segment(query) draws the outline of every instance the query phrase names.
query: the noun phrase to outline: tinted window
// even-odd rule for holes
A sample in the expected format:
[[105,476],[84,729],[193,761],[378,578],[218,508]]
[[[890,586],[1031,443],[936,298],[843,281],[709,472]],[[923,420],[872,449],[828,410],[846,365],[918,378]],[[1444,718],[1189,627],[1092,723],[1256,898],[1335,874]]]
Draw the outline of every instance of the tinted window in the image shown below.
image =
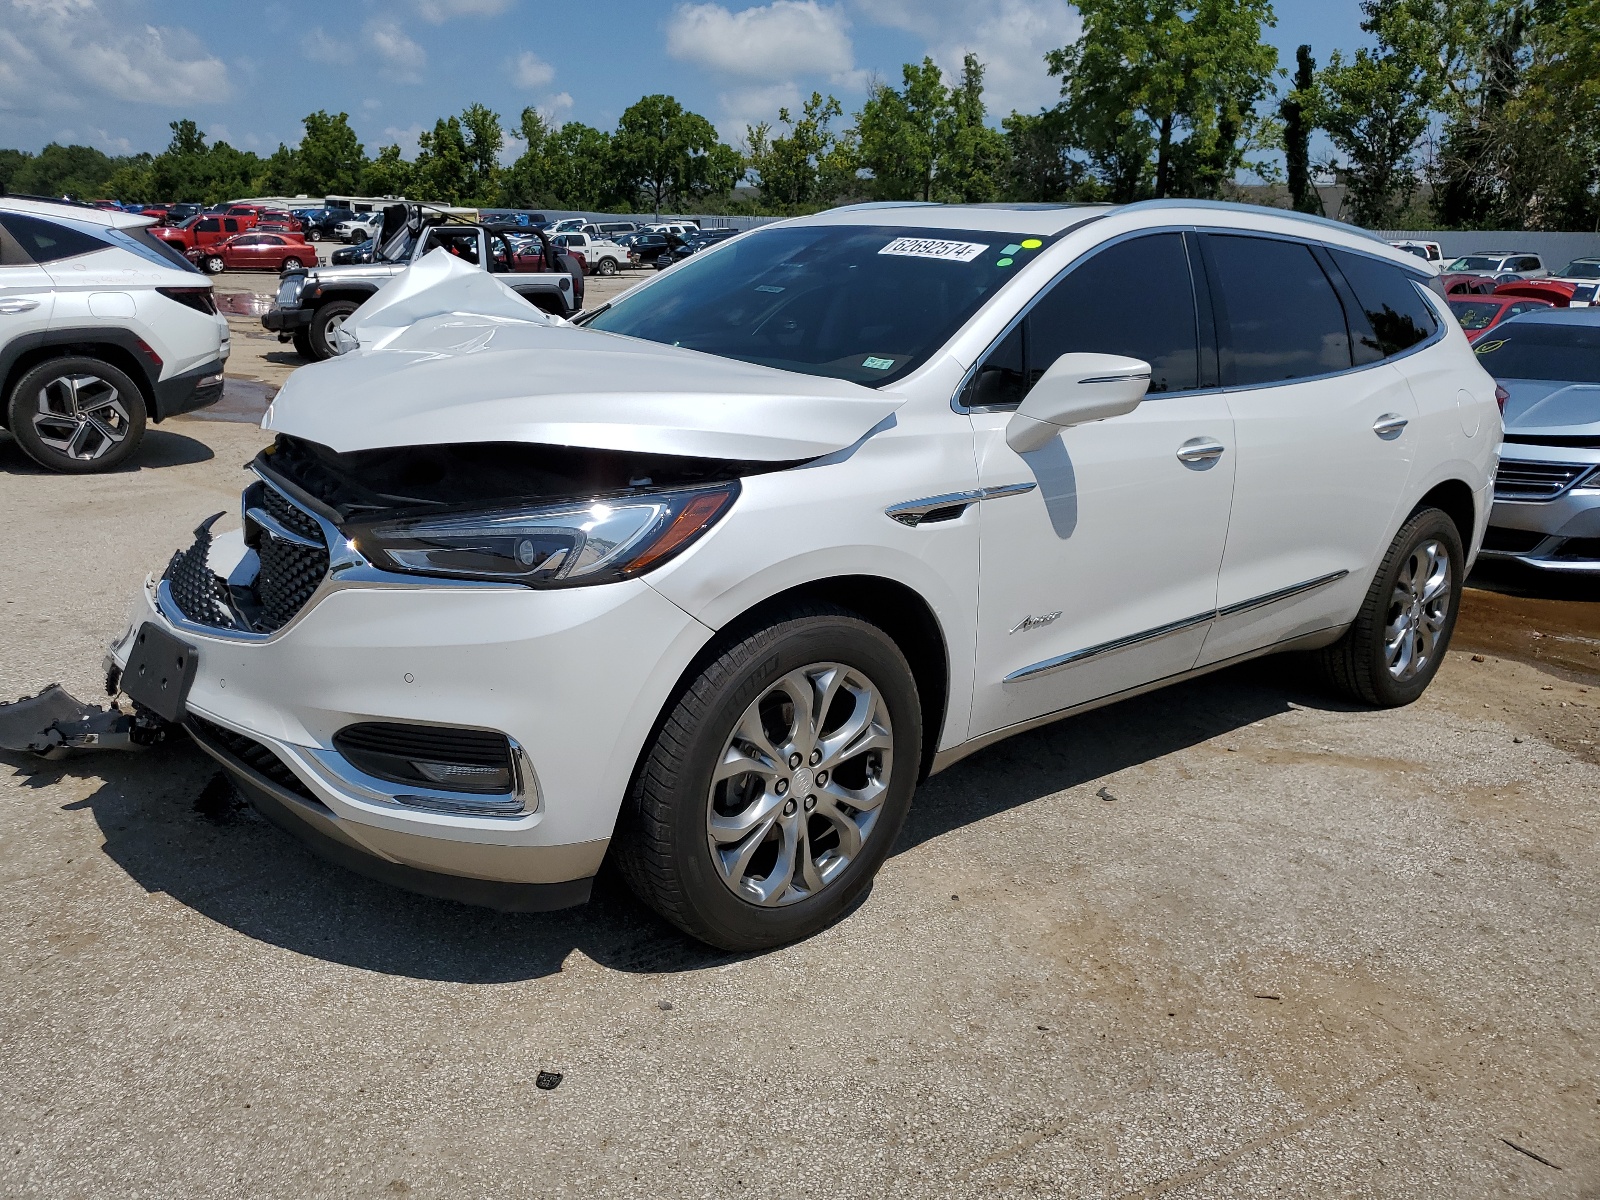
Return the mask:
[[1077,266],[1038,300],[1026,320],[1028,386],[1037,380],[1061,354],[1072,352],[1110,353],[1141,359],[1152,364],[1150,394],[1193,389],[1199,385],[1196,317],[1189,266],[1181,234],[1167,233],[1136,238],[1108,247]]
[[215,232],[220,231],[220,224],[218,220],[214,218],[209,218],[198,221],[195,227],[198,232]]
[[1352,360],[1342,304],[1309,247],[1301,243],[1245,236],[1208,235],[1223,312],[1219,313],[1222,381],[1225,387],[1264,384],[1324,374],[1351,367]]
[[1508,306],[1506,316],[1511,317],[1550,306],[1534,301],[1522,301]]
[[1474,346],[1481,365],[1498,379],[1531,379],[1585,383],[1600,383],[1600,326],[1580,326],[1521,321],[1489,334]]
[[1519,271],[1537,271],[1541,269],[1541,261],[1536,257],[1524,257],[1516,261],[1518,262],[1512,269]]
[[1486,301],[1480,302],[1461,300],[1451,300],[1448,305],[1465,331],[1475,331],[1487,328],[1496,318],[1502,306],[1496,303]]
[[1371,328],[1362,331],[1359,321],[1353,321],[1358,339],[1384,357],[1397,354],[1431,337],[1438,327],[1432,310],[1415,286],[1413,275],[1396,265],[1356,253],[1335,249],[1330,252],[1350,284]]
[[1010,233],[865,225],[804,225],[763,228],[708,255],[688,257],[673,273],[612,303],[588,322],[591,327],[802,373],[843,378],[872,387],[890,383],[927,360],[999,289],[1048,244],[1049,238]]
[[32,261],[23,250],[21,245],[0,225],[0,267],[33,265]]
[[0,222],[17,241],[24,252],[36,263],[46,263],[105,249],[107,243],[89,234],[35,217],[11,213],[0,215]]

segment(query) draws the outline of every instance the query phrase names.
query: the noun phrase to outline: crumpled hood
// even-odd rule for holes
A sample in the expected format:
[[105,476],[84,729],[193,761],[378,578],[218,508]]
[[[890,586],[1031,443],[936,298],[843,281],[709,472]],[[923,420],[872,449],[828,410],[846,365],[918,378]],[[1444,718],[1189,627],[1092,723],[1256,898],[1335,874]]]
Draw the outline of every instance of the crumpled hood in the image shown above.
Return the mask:
[[575,326],[542,315],[488,274],[452,262],[436,281],[437,293],[407,285],[403,275],[366,302],[348,325],[362,349],[297,370],[274,399],[261,425],[344,452],[394,446],[509,441],[752,461],[787,461],[817,457],[851,446],[897,409],[906,398],[839,380],[798,374]]
[[1563,436],[1600,436],[1600,384],[1571,383],[1540,380],[1501,380],[1501,384],[1509,394],[1504,413],[1504,425],[1507,432],[1525,435],[1544,433]]

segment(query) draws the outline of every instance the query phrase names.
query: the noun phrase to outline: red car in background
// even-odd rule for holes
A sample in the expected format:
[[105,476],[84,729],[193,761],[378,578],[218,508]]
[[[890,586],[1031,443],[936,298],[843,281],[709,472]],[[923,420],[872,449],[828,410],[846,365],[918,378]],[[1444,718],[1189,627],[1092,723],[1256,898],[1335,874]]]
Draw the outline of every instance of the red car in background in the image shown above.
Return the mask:
[[1522,313],[1553,306],[1549,300],[1497,294],[1488,296],[1452,297],[1446,301],[1465,332],[1469,342],[1474,342],[1501,323]]
[[296,234],[251,231],[234,237],[191,255],[206,273],[217,274],[226,269],[280,272],[318,265],[316,249]]
[[238,234],[246,232],[256,223],[253,216],[230,217],[221,215],[200,213],[173,227],[156,227],[151,230],[152,234],[190,257]]
[[1584,307],[1594,304],[1596,284],[1552,279],[1540,279],[1501,284],[1494,290],[1494,295],[1543,300],[1556,307]]
[[1493,293],[1497,285],[1493,278],[1469,273],[1448,273],[1440,276],[1440,284],[1448,295],[1480,294],[1485,295]]

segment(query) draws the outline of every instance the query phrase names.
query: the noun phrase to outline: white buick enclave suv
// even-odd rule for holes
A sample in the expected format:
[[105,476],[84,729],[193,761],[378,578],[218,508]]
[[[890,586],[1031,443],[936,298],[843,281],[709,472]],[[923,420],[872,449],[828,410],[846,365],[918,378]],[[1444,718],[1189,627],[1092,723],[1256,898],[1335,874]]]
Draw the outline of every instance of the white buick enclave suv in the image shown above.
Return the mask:
[[1120,207],[886,205],[843,209],[758,229],[684,261],[571,326],[515,306],[345,327],[360,349],[293,375],[263,422],[278,438],[254,464],[239,531],[202,529],[140,597],[112,659],[131,698],[189,730],[264,812],[335,859],[409,887],[508,909],[580,902],[608,849],[645,900],[694,936],[727,948],[768,947],[818,930],[858,900],[895,841],[920,778],[1012,733],[1257,655],[1309,649],[1337,688],[1372,706],[1412,702],[1438,670],[1488,512],[1501,428],[1493,385],[1418,260],[1346,226],[1253,207],[1157,201]]

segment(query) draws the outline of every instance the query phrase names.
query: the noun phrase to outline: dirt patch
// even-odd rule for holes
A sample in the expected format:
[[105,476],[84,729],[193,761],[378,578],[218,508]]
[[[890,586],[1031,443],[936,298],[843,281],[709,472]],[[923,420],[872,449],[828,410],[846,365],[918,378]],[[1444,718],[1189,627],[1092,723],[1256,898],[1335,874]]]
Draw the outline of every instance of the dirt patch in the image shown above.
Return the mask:
[[1600,684],[1600,584],[1592,579],[1534,576],[1528,572],[1478,569],[1463,594],[1462,609],[1453,640],[1453,649],[1496,655],[1530,663],[1568,680]]

